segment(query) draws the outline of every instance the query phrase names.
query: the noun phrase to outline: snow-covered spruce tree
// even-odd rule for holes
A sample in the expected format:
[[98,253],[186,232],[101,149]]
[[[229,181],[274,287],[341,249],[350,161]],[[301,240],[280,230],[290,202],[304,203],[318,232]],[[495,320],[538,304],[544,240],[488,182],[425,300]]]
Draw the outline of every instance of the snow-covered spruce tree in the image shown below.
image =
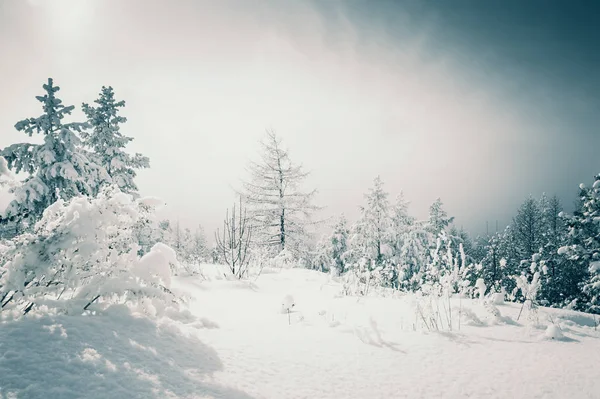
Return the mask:
[[516,215],[513,220],[513,232],[515,236],[515,242],[517,245],[518,254],[522,263],[522,270],[527,272],[530,268],[528,266],[533,254],[537,253],[539,249],[543,246],[543,216],[538,203],[534,198],[530,196],[523,203],[518,210]]
[[58,199],[67,200],[79,195],[94,195],[102,184],[112,181],[104,168],[88,158],[77,135],[86,127],[86,123],[65,123],[64,118],[73,111],[74,106],[65,106],[60,99],[55,96],[59,88],[50,77],[43,87],[45,95],[35,97],[42,105],[43,113],[40,117],[24,119],[15,124],[15,128],[31,137],[35,134],[43,134],[43,144],[21,143],[11,145],[3,149],[0,153],[7,161],[9,169],[17,173],[24,172],[28,175],[23,182],[11,190],[16,196],[7,208],[4,221],[9,220],[15,223],[17,232],[30,230],[41,217],[44,210]]
[[173,231],[171,221],[167,219],[164,219],[158,222],[158,241],[166,244],[172,247],[173,237]]
[[398,263],[399,275],[399,288],[408,291],[415,291],[420,287],[423,273],[427,264],[429,256],[429,250],[430,234],[427,232],[425,223],[419,221],[415,221],[408,226],[402,238],[402,245],[400,252]]
[[576,307],[595,313],[600,313],[600,174],[598,174],[592,187],[580,186],[579,206],[572,216],[567,218],[568,232],[567,244],[559,249],[559,253],[572,262],[575,274],[585,274],[582,279],[582,288],[586,298]]
[[402,192],[396,197],[396,201],[390,210],[391,224],[390,228],[391,230],[391,239],[390,243],[392,251],[392,257],[395,263],[400,263],[402,255],[401,253],[407,233],[410,227],[416,220],[408,214],[408,208],[409,202],[405,200],[403,193]]
[[391,210],[391,242],[392,254],[391,261],[396,267],[398,278],[397,288],[409,291],[413,291],[419,287],[421,278],[419,274],[424,268],[427,261],[428,253],[429,235],[423,223],[418,221],[408,213],[408,203],[401,192],[397,197],[394,205]]
[[374,180],[373,187],[365,194],[366,204],[360,207],[360,217],[355,226],[354,230],[355,238],[352,243],[360,248],[361,256],[367,260],[368,264],[379,267],[390,254],[391,230],[391,222],[388,198],[388,193],[384,190],[382,179],[378,176]]
[[98,106],[91,106],[84,103],[82,107],[92,131],[82,131],[81,135],[85,145],[92,150],[92,156],[96,162],[104,167],[116,185],[124,192],[137,196],[138,188],[134,181],[137,169],[149,167],[149,159],[139,154],[131,155],[125,152],[125,147],[134,139],[121,134],[121,125],[128,120],[119,114],[119,110],[125,106],[125,101],[116,101],[113,88],[109,87],[102,87],[99,98],[94,101]]
[[308,174],[302,170],[302,166],[292,162],[287,151],[282,146],[281,140],[273,131],[269,129],[263,142],[260,162],[250,162],[248,169],[251,178],[244,183],[240,194],[248,208],[248,215],[251,219],[253,230],[253,242],[258,245],[265,245],[273,248],[275,253],[288,249],[293,250],[301,240],[305,240],[308,233],[307,227],[312,224],[311,219],[312,214],[319,208],[311,203],[316,190],[305,192],[301,190],[301,184]]
[[333,231],[329,240],[330,248],[329,252],[331,257],[332,262],[338,274],[342,274],[346,272],[347,266],[347,257],[349,242],[349,237],[350,231],[346,217],[342,214],[334,227]]
[[[438,238],[441,233],[446,233],[448,228],[453,221],[455,217],[449,217],[443,206],[441,199],[437,198],[429,209],[429,215],[427,227],[430,237],[429,249],[431,254],[436,250],[436,246],[438,243]],[[441,241],[442,248],[441,246],[437,251],[445,252],[448,245],[451,245],[451,241],[445,239]],[[431,256],[429,261],[431,264]]]
[[429,220],[428,229],[434,237],[438,237],[441,232],[446,230],[446,229],[453,221],[455,217],[449,217],[447,213],[443,207],[443,203],[439,197],[434,202],[429,209]]
[[486,239],[480,240],[478,245],[482,247],[483,253],[483,257],[476,260],[481,267],[480,276],[485,282],[487,289],[497,292],[513,292],[515,285],[515,276],[521,275],[521,259],[517,251],[516,239],[511,226],[507,226],[504,231],[496,233]]
[[481,261],[482,266],[481,277],[485,282],[487,288],[494,291],[499,292],[501,291],[502,283],[504,276],[504,270],[503,265],[506,264],[500,261],[503,259],[501,252],[502,238],[502,233],[497,232],[490,236],[485,245],[486,254]]
[[0,292],[2,311],[13,311],[18,314],[38,309],[73,314],[81,314],[86,310],[101,310],[112,304],[121,303],[143,310],[151,314],[161,313],[171,306],[177,306],[177,300],[170,290],[170,264],[176,261],[174,252],[163,244],[156,244],[144,257],[139,257],[134,228],[140,217],[140,206],[153,204],[155,200],[135,199],[115,188],[101,191],[96,198],[80,196],[67,201],[60,199],[46,209],[42,218],[31,233],[22,234],[10,242],[10,247],[2,253],[2,267],[5,272],[0,277]]
[[380,280],[385,286],[396,287],[398,274],[396,268],[391,259],[392,252],[391,243],[392,237],[388,193],[384,190],[382,181],[379,176],[374,179],[374,184],[365,195],[366,204],[360,207],[360,216],[358,221],[352,226],[351,233],[349,259],[352,259],[352,267],[361,270],[365,269],[363,276],[367,272],[369,281]]
[[436,240],[436,245],[434,249],[431,253],[430,261],[428,262],[422,275],[422,287],[425,291],[427,287],[435,289],[441,284],[443,278],[455,272],[454,268],[458,269],[460,265],[455,258],[450,243],[450,239],[443,229],[439,234]]
[[540,278],[541,284],[539,295],[539,302],[546,306],[564,306],[581,297],[581,290],[580,283],[585,277],[586,269],[578,267],[577,263],[558,254],[558,249],[567,244],[568,232],[565,220],[561,215],[562,211],[562,205],[556,195],[547,200],[544,194],[540,202],[543,220],[543,245],[538,252],[539,263],[541,272]]
[[337,273],[339,273],[333,257],[332,251],[333,249],[331,243],[331,237],[327,236],[322,236],[316,244],[315,251],[310,263],[309,268],[323,272],[329,272],[332,268]]
[[207,242],[203,227],[199,225],[194,233],[191,251],[191,258],[193,262],[199,264],[208,261],[209,255],[209,251]]
[[147,197],[145,201],[139,203],[139,213],[133,228],[133,234],[138,245],[138,255],[142,256],[148,253],[154,245],[160,242],[168,245],[168,241],[164,240],[163,231],[155,213],[157,208],[165,205],[163,201],[155,198],[154,201],[150,201],[150,197]]

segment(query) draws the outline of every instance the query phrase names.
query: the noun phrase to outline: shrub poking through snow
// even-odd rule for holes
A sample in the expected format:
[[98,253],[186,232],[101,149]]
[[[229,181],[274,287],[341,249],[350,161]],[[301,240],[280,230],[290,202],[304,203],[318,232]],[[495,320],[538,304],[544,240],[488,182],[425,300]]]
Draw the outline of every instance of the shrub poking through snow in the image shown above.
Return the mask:
[[218,251],[222,260],[227,264],[232,275],[239,279],[247,276],[249,255],[249,250],[252,234],[252,227],[246,210],[242,205],[242,200],[240,196],[239,205],[239,209],[236,210],[235,203],[230,214],[228,209],[224,223],[222,234],[217,230],[215,237]]
[[294,298],[290,295],[286,295],[283,299],[282,303],[281,312],[288,315],[288,323],[290,326],[291,322],[291,319],[290,314],[295,304]]
[[12,309],[19,313],[26,314],[34,308],[51,308],[62,313],[80,314],[87,310],[101,310],[114,303],[123,303],[156,314],[173,305],[177,306],[177,300],[170,290],[172,264],[176,262],[173,250],[163,244],[155,244],[147,254],[140,258],[134,232],[140,213],[140,207],[144,200],[136,200],[114,187],[101,192],[97,198],[76,197],[67,202],[60,199],[46,209],[41,220],[36,224],[33,232],[16,237],[2,253],[2,265],[0,271],[0,295],[2,310]]
[[287,295],[283,298],[282,303],[281,313],[287,313],[291,312],[294,306],[295,306],[295,302],[293,296],[289,295]]

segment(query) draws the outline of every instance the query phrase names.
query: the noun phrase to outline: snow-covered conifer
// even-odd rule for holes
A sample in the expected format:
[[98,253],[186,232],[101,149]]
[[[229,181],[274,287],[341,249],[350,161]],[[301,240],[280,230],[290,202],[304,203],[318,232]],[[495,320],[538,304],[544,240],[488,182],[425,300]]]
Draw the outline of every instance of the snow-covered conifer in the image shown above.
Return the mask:
[[65,200],[81,195],[95,195],[102,183],[110,182],[110,177],[103,167],[90,160],[82,147],[78,134],[86,127],[85,123],[67,123],[63,120],[73,111],[74,106],[65,106],[56,94],[59,90],[51,78],[43,86],[45,94],[35,98],[42,104],[43,114],[35,118],[27,118],[16,123],[15,128],[31,137],[35,134],[43,134],[42,144],[20,143],[11,145],[3,149],[0,153],[6,160],[9,169],[17,173],[23,172],[28,175],[22,183],[12,189],[16,196],[5,211],[5,219],[13,220],[18,227],[18,231],[31,229],[36,221],[40,219],[45,209],[59,198]]
[[128,120],[119,114],[119,109],[125,106],[125,101],[116,101],[113,88],[109,87],[102,87],[99,98],[94,101],[98,106],[92,106],[84,103],[82,108],[88,120],[91,130],[82,132],[82,138],[85,145],[92,150],[92,156],[98,164],[102,165],[111,177],[113,182],[124,192],[137,196],[138,188],[134,181],[137,169],[149,167],[149,159],[139,154],[131,155],[125,152],[125,147],[134,139],[121,134],[121,125]]
[[443,207],[443,203],[440,198],[437,198],[435,202],[430,206],[429,211],[429,221],[428,228],[432,235],[436,237],[450,225],[453,221],[455,217],[449,217],[447,213]]
[[335,266],[337,273],[341,274],[345,273],[347,266],[347,259],[346,259],[349,248],[349,237],[350,231],[346,217],[342,214],[335,226],[332,234],[330,238],[330,255]]
[[574,263],[575,269],[578,273],[586,272],[583,281],[583,291],[587,298],[588,302],[585,308],[595,313],[600,313],[600,174],[598,174],[592,187],[581,186],[579,208],[567,220],[569,232],[567,244],[560,248],[558,253],[567,257],[567,259]]
[[383,264],[384,260],[390,256],[391,248],[391,222],[388,198],[388,193],[384,190],[382,179],[378,176],[374,180],[373,187],[365,194],[366,204],[360,207],[361,214],[359,219],[353,227],[353,232],[352,245],[354,254],[366,259],[368,264],[379,266]]

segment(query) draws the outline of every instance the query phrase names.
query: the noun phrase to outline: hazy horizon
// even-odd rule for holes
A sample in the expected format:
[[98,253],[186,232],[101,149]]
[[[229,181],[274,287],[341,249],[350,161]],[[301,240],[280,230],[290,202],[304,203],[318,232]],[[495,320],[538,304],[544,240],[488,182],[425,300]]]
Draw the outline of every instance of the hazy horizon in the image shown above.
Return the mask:
[[474,235],[485,232],[487,220],[491,231],[508,223],[519,205],[528,195],[557,194],[569,210],[580,182],[590,184],[599,170],[600,55],[596,49],[600,43],[600,13],[586,7],[554,2],[455,2],[450,6],[418,1],[369,3],[365,1],[284,3],[261,1],[108,1],[82,0],[28,1],[0,0],[0,52],[4,55],[0,75],[9,77],[0,96],[0,147],[29,139],[13,128],[16,121],[42,113],[36,98],[48,77],[54,77],[65,105],[94,101],[103,85],[114,87],[118,99],[126,100],[124,133],[135,138],[128,150],[149,156],[152,168],[140,172],[137,180],[142,195],[161,197],[169,205],[161,214],[191,228],[202,223],[209,238],[220,225],[248,161],[258,156],[258,142],[268,127],[277,130],[293,159],[312,172],[305,185],[319,190],[316,202],[326,208],[322,216],[345,214],[353,221],[375,176],[381,176],[392,201],[401,190],[411,203],[410,212],[425,219],[429,205],[440,196],[449,214]]

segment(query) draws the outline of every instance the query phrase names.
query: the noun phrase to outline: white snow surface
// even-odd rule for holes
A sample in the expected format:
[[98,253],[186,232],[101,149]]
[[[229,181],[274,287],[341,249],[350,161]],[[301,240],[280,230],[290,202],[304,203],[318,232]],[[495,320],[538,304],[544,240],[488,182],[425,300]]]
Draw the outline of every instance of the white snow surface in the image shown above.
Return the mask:
[[[600,381],[597,377],[597,358],[600,351],[600,335],[593,316],[575,311],[538,308],[536,317],[526,308],[517,322],[521,305],[508,303],[495,305],[464,299],[453,298],[452,316],[462,315],[460,331],[455,321],[453,331],[430,332],[419,326],[412,296],[355,298],[337,296],[342,287],[328,275],[301,269],[265,269],[257,279],[238,281],[223,277],[225,268],[204,265],[202,276],[173,277],[172,289],[189,297],[189,309],[199,320],[150,319],[133,315],[118,305],[101,315],[28,317],[17,321],[3,320],[0,325],[0,398],[271,398],[275,399],[328,398],[597,398],[600,394]],[[282,300],[293,292],[293,307],[290,314],[281,314]]]

